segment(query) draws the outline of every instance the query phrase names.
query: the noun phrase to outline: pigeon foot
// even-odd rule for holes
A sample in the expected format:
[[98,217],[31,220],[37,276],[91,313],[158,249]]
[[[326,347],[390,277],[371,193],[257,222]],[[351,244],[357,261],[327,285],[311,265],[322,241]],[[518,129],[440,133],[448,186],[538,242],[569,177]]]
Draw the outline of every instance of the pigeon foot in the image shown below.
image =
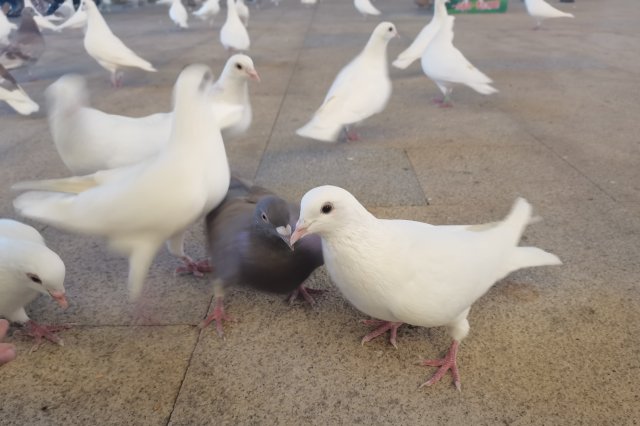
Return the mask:
[[72,325],[42,325],[35,322],[36,321],[29,320],[25,325],[25,329],[17,331],[17,333],[31,337],[36,340],[34,346],[31,348],[30,353],[35,352],[42,344],[46,340],[58,345],[64,346],[63,340],[54,333],[69,329],[70,329]]
[[433,385],[442,379],[448,370],[451,370],[455,387],[460,392],[461,388],[460,378],[456,359],[459,342],[454,340],[451,345],[447,354],[444,358],[440,359],[420,361],[419,365],[427,366],[440,367],[432,377],[427,381],[420,385],[420,388]]
[[216,330],[219,337],[224,337],[223,326],[223,321],[236,321],[231,316],[225,313],[223,302],[223,297],[216,297],[215,307],[212,313],[204,320],[199,324],[199,328],[203,329],[207,327],[211,322],[216,321]]
[[196,262],[187,256],[181,258],[185,265],[178,267],[175,271],[176,274],[192,274],[197,277],[203,277],[204,273],[208,273],[212,272],[212,268],[209,263],[209,259],[205,259]]
[[379,327],[377,328],[362,338],[361,343],[362,345],[385,333],[386,331],[390,331],[390,337],[389,341],[397,350],[397,329],[404,323],[400,322],[394,322],[372,319],[370,320],[363,320],[362,322],[366,325],[374,325]]
[[301,297],[311,306],[315,306],[316,302],[314,298],[310,295],[315,294],[322,294],[326,290],[319,289],[307,288],[303,285],[301,285],[295,289],[287,299],[290,305],[293,305],[294,301]]

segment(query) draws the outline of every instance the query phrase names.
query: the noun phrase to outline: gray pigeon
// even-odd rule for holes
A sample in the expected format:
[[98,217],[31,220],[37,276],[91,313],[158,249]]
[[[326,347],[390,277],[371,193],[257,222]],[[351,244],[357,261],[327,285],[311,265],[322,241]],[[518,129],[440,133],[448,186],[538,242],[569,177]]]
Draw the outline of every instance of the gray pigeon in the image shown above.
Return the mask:
[[10,44],[0,51],[0,62],[5,68],[9,70],[31,65],[38,61],[45,49],[45,41],[33,17],[35,12],[31,8],[27,7],[22,12],[22,19],[18,30],[14,33],[10,39]]
[[263,291],[282,293],[293,292],[288,300],[292,302],[299,294],[311,304],[315,303],[310,294],[320,290],[307,289],[302,285],[315,269],[324,263],[320,238],[301,241],[293,250],[289,243],[292,228],[299,216],[299,208],[285,201],[266,189],[258,186],[250,186],[236,178],[232,178],[227,196],[220,206],[210,212],[206,218],[206,223],[211,263],[214,270],[214,292],[216,300],[214,311],[201,323],[202,329],[215,320],[218,334],[223,336],[222,321],[231,319],[225,314],[223,302],[224,288],[230,285],[247,285]]

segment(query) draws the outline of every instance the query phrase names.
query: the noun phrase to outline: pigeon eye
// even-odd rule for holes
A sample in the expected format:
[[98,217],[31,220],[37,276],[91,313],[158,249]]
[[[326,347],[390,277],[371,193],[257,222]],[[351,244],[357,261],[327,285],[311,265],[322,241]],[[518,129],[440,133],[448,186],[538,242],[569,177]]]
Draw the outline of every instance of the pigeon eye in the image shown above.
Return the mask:
[[261,215],[261,217],[264,222],[268,222],[268,218],[266,214],[263,212]]
[[40,279],[38,275],[30,273],[26,273],[27,277],[33,282],[38,284],[42,284],[42,280]]
[[243,68],[241,64],[237,63],[236,66],[236,67],[238,70],[242,70],[242,68]]
[[388,30],[389,32],[393,32],[393,27],[389,27]]
[[329,214],[333,209],[333,205],[330,203],[326,203],[322,206],[321,211],[324,214]]

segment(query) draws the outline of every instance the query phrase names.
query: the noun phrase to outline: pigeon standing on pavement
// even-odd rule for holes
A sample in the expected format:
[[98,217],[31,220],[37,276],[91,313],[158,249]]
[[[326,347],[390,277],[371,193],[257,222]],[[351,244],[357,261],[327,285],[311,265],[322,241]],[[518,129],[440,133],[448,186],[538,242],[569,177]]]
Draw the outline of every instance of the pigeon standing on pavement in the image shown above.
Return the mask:
[[378,219],[369,212],[346,190],[332,186],[321,186],[308,191],[301,200],[301,213],[290,241],[292,245],[309,233],[321,236],[325,264],[332,280],[344,295],[356,308],[379,321],[380,328],[364,337],[363,343],[391,329],[393,344],[397,328],[404,323],[426,327],[446,326],[453,341],[444,359],[423,361],[423,365],[440,367],[434,376],[422,385],[433,385],[451,369],[456,387],[460,390],[460,380],[456,360],[459,343],[467,336],[469,329],[468,316],[471,305],[489,290],[496,282],[512,272],[527,267],[562,264],[557,256],[534,247],[519,247],[518,243],[524,230],[531,218],[531,205],[522,198],[517,199],[508,215],[503,221],[485,225],[465,226],[435,226],[415,221]]
[[231,50],[242,51],[249,50],[250,44],[250,39],[246,28],[241,21],[236,8],[235,0],[227,0],[227,17],[225,22],[220,31],[220,42],[226,50],[233,49]]
[[37,25],[34,20],[34,10],[30,8],[25,8],[22,12],[20,24],[17,31],[11,35],[9,45],[0,50],[0,64],[9,70],[24,67],[30,67],[38,61],[45,49],[45,41]]
[[148,269],[162,243],[166,241],[170,252],[184,260],[188,267],[196,263],[184,254],[183,245],[185,231],[223,200],[228,189],[230,176],[224,144],[216,121],[211,118],[211,108],[208,96],[214,79],[208,66],[195,64],[187,67],[181,72],[176,84],[171,134],[168,144],[159,154],[132,166],[101,172],[86,176],[14,184],[14,190],[34,190],[16,197],[14,206],[20,214],[68,231],[105,237],[111,248],[129,257],[129,272],[128,287],[131,300],[137,300],[141,294]]
[[478,69],[473,66],[453,44],[453,26],[455,18],[451,16],[447,16],[439,31],[426,49],[421,60],[422,69],[429,78],[434,81],[443,94],[443,99],[436,102],[445,107],[451,106],[450,97],[454,84],[463,84],[470,87],[479,93],[486,95],[496,93],[497,89],[491,86],[492,80]]
[[54,333],[65,327],[41,325],[30,319],[25,310],[25,306],[42,294],[50,296],[65,310],[68,305],[64,290],[65,265],[58,255],[47,247],[44,240],[38,231],[32,227],[10,219],[0,219],[0,316],[25,327],[26,334],[35,338],[38,345],[43,338],[56,343],[63,343]]
[[387,52],[388,42],[397,35],[396,27],[391,22],[383,22],[377,25],[362,52],[340,71],[328,92],[323,103],[309,122],[295,132],[300,136],[327,142],[335,142],[343,128],[346,132],[348,140],[357,140],[359,135],[349,127],[357,124],[371,116],[384,110],[391,95],[392,87],[388,73]]
[[303,284],[313,271],[323,264],[321,244],[318,236],[297,243],[294,250],[289,244],[292,228],[299,217],[299,209],[264,188],[257,186],[250,186],[235,178],[233,178],[225,201],[207,216],[206,223],[211,263],[214,270],[215,309],[202,323],[201,328],[214,321],[219,335],[223,334],[222,321],[228,319],[224,309],[223,299],[225,288],[232,285],[247,285],[263,291],[282,293],[294,292],[290,298],[290,302],[300,294],[311,304],[315,303],[309,293],[311,289],[306,289]]
[[23,115],[29,115],[38,111],[39,109],[39,105],[33,101],[19,85],[10,73],[0,64],[0,99],[8,104],[17,112]]
[[538,30],[541,26],[541,24],[544,19],[552,18],[565,17],[574,18],[574,15],[570,13],[567,13],[555,8],[549,4],[544,0],[525,0],[525,4],[527,11],[532,18],[536,21],[536,25],[533,29]]
[[415,61],[421,58],[426,49],[437,33],[448,15],[445,3],[449,0],[436,0],[434,7],[434,14],[431,20],[420,32],[408,48],[398,55],[397,59],[391,64],[395,67],[401,69],[405,69]]
[[132,67],[141,69],[150,72],[158,71],[147,61],[138,56],[131,50],[116,36],[112,32],[95,4],[94,0],[84,0],[88,18],[84,40],[84,46],[88,54],[92,57],[104,68],[110,72],[112,85],[115,87],[120,87],[122,83],[122,73],[119,69],[125,67]]
[[373,6],[370,0],[354,0],[354,5],[357,11],[361,13],[365,19],[369,15],[376,16],[382,14],[379,10]]
[[169,9],[169,16],[176,26],[182,29],[188,28],[188,14],[186,9],[182,3],[182,0],[172,0],[171,5]]

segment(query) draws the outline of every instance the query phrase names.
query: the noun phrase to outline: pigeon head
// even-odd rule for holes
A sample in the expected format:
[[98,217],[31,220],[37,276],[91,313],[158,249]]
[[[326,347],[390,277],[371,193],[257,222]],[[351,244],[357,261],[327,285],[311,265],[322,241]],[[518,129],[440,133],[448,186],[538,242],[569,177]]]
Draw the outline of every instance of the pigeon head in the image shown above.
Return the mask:
[[69,74],[61,77],[46,89],[45,94],[49,111],[55,113],[65,113],[69,114],[76,111],[76,110],[89,104],[89,100],[84,77],[73,74]]
[[249,56],[242,54],[235,54],[228,59],[226,63],[221,77],[222,79],[231,78],[244,80],[248,78],[253,79],[260,82],[260,78],[255,68],[252,60]]
[[[65,265],[57,254],[42,244],[26,241],[5,240],[10,242],[11,253],[3,257],[0,269],[10,269],[14,278],[13,280],[17,285],[24,286],[36,292],[50,295],[65,310],[68,305],[65,294],[64,282],[65,276]],[[0,242],[0,246],[4,243]]]
[[357,200],[352,194],[342,188],[327,185],[314,188],[306,193],[302,198],[300,216],[290,242],[292,246],[297,241],[307,235],[316,234],[323,238],[344,233],[351,225],[362,223],[372,216]]
[[257,203],[254,216],[254,223],[255,227],[261,234],[270,238],[278,238],[285,242],[289,248],[293,248],[289,243],[289,239],[291,235],[290,216],[289,206],[285,200],[275,196],[268,196],[263,198]]
[[384,41],[388,41],[397,36],[398,34],[396,28],[394,24],[390,22],[383,22],[379,24],[374,30],[372,36],[383,39]]

